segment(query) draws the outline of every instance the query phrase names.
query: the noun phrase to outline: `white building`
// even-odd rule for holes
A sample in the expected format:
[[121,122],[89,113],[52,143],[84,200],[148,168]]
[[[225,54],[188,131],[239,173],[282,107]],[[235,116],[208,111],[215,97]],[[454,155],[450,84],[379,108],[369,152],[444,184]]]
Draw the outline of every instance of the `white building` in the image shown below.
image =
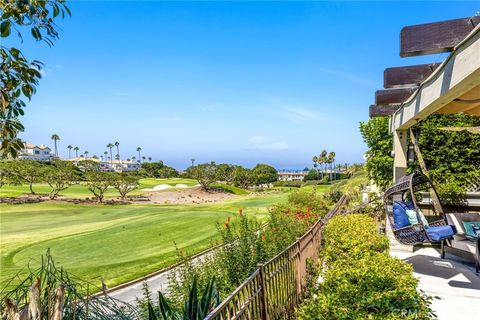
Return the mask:
[[54,155],[51,149],[48,147],[42,144],[43,145],[37,145],[28,143],[24,143],[24,147],[20,152],[20,153],[18,157],[20,159],[32,160],[41,161],[49,161],[53,159]]
[[278,171],[278,180],[281,181],[303,181],[304,177],[308,174],[308,172],[302,171]]
[[100,171],[107,172],[127,172],[140,170],[141,164],[133,161],[121,160],[103,161],[97,158],[89,158],[85,159],[84,157],[80,157],[76,158],[68,159],[68,161],[72,161],[76,166],[82,167],[82,162],[86,160],[98,163],[99,167],[100,167]]

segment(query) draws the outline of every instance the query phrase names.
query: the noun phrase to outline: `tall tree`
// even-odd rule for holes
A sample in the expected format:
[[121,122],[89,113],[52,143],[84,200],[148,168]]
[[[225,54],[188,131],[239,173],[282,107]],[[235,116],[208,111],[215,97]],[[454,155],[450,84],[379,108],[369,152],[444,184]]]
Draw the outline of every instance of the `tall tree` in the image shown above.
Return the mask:
[[113,159],[112,148],[115,146],[111,143],[108,143],[106,147],[109,148],[110,152],[110,160],[112,163]]
[[191,160],[190,158],[192,165],[193,167],[194,165],[194,164],[196,160],[197,159],[192,158]]
[[116,159],[119,160],[121,159],[119,151],[119,144],[120,144],[118,141],[114,143],[115,148],[116,146],[117,152]]
[[107,157],[108,153],[106,150],[104,153],[104,161],[106,162],[107,161]]
[[322,150],[320,155],[319,156],[319,162],[322,169],[322,180],[325,174],[325,169],[326,165],[327,155],[328,154],[326,150]]
[[79,180],[79,176],[76,168],[71,162],[65,161],[55,160],[52,166],[47,166],[44,177],[46,182],[48,183],[51,188],[49,195],[49,199],[55,199],[61,191],[66,189],[75,183]]
[[135,162],[136,161],[136,157],[134,156],[132,156],[132,161]]
[[18,180],[26,182],[29,186],[30,194],[35,194],[33,188],[33,184],[41,181],[44,175],[46,166],[45,165],[33,160],[18,160],[14,162],[14,167],[17,175],[20,179]]
[[79,148],[80,147],[76,146],[72,149],[75,151],[76,158],[78,158],[78,154]]
[[112,176],[112,185],[119,193],[122,200],[124,200],[127,194],[134,190],[138,187],[139,183],[138,182],[139,177],[137,175],[130,173],[118,173]]
[[52,134],[51,138],[54,142],[54,148],[55,152],[54,152],[56,157],[58,157],[58,154],[57,141],[61,139],[60,138],[58,134]]
[[142,148],[141,147],[137,147],[136,150],[137,151],[139,156],[139,160],[142,159],[141,156],[141,152]]
[[364,141],[367,145],[368,149],[366,153],[366,168],[369,178],[380,188],[384,189],[393,181],[393,159],[391,155],[391,152],[393,148],[393,139],[389,132],[389,117],[375,117],[366,122],[360,122],[360,131]]
[[152,157],[148,157],[148,161],[151,162],[152,161]]
[[[17,47],[6,47],[7,41],[2,40],[0,47],[0,86],[1,90],[0,101],[0,121],[2,130],[0,130],[0,156],[15,158],[20,150],[24,147],[24,143],[18,138],[18,134],[24,131],[24,126],[18,118],[24,115],[24,109],[26,105],[26,99],[30,100],[35,93],[41,77],[41,71],[43,64],[37,60],[28,60]],[[37,41],[42,41],[52,46],[59,37],[55,18],[71,14],[64,0],[48,0],[44,1],[1,1],[0,20],[0,38],[8,38],[11,34],[18,35],[23,44],[21,30],[30,29],[28,33]]]
[[88,157],[89,152],[88,151],[84,151],[85,159],[89,158]]
[[69,160],[71,157],[71,151],[73,147],[72,145],[68,145],[67,147],[69,154]]
[[313,156],[312,160],[314,169],[316,170],[316,169],[318,165],[318,158],[317,156]]
[[90,171],[85,173],[84,178],[85,176],[85,183],[88,189],[101,204],[104,198],[104,195],[108,188],[113,183],[114,179],[114,174],[107,172]]

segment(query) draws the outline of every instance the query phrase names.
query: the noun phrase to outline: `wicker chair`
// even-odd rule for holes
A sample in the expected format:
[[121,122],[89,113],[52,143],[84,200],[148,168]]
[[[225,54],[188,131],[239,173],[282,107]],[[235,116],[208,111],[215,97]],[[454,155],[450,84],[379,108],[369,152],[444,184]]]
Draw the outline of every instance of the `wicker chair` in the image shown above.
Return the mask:
[[[422,221],[415,193],[427,189],[429,189],[436,193],[436,191],[430,179],[426,176],[418,172],[416,172],[410,175],[405,176],[396,181],[393,185],[388,188],[384,194],[384,201],[389,222],[392,228],[394,236],[401,244],[412,245],[435,242],[441,242],[439,241],[433,241],[430,237],[421,221]],[[409,196],[412,202],[417,215],[417,219],[420,223],[396,229],[395,226],[393,216],[393,202],[398,200],[405,201],[407,196]],[[446,218],[428,223],[430,227],[438,227],[447,225]],[[442,206],[440,203],[441,212],[436,213],[442,215],[444,214]]]

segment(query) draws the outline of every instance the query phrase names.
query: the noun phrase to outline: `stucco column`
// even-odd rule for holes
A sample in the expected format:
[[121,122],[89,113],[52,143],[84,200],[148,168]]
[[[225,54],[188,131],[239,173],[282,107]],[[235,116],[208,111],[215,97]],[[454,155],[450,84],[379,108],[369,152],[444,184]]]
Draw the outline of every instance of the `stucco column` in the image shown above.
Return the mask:
[[407,130],[397,130],[393,132],[394,164],[394,171],[393,173],[394,181],[406,175],[408,146],[407,143]]

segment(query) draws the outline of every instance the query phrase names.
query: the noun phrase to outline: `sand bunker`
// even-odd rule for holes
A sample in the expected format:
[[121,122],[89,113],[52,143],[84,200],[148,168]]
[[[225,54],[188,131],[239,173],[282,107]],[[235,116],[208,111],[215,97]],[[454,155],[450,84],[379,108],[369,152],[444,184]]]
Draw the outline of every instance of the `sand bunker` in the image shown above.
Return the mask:
[[161,185],[157,185],[152,188],[146,188],[141,190],[144,191],[160,191],[173,188],[177,188],[181,189],[185,188],[189,188],[190,187],[184,184],[177,184],[174,186],[173,186],[166,184],[159,184]]
[[[233,194],[213,191],[211,192],[207,192],[198,187],[184,187],[170,186],[161,188],[166,185],[155,186],[157,189],[151,191],[158,191],[147,194],[150,199],[149,203],[158,204],[191,204],[212,203],[219,202],[238,197]],[[172,190],[167,189],[176,188]]]

